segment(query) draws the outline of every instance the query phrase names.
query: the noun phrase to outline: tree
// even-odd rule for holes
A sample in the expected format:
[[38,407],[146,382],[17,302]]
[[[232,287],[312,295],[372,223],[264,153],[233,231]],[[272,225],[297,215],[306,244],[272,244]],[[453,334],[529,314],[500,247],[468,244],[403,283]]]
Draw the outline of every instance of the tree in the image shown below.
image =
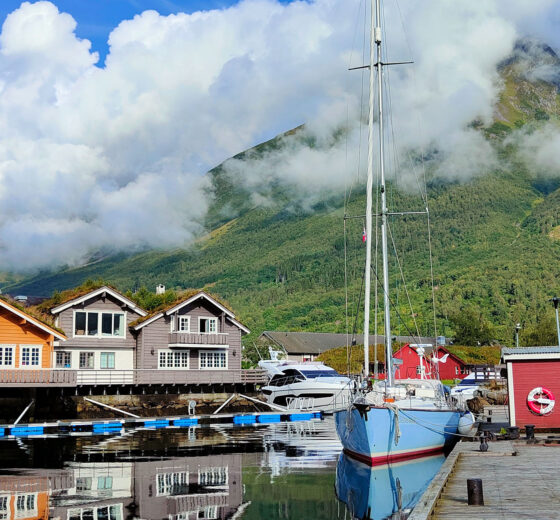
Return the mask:
[[449,316],[449,320],[455,333],[454,342],[462,345],[487,345],[491,344],[494,336],[491,324],[486,320],[480,311],[471,307],[467,307]]

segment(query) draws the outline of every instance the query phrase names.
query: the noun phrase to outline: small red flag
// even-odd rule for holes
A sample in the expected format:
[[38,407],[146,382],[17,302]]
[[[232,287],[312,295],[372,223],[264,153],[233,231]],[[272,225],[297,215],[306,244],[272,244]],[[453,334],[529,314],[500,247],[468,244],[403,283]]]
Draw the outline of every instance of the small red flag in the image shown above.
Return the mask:
[[367,236],[365,226],[363,229],[362,238],[362,242],[365,243],[367,239]]

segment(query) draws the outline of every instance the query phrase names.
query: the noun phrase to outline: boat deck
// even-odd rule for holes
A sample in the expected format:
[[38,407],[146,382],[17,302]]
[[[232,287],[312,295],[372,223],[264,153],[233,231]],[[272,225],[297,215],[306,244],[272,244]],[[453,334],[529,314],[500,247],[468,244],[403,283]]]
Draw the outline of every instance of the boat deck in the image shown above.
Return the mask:
[[[449,520],[467,519],[471,520],[518,519],[545,520],[560,519],[560,444],[538,445],[528,445],[523,438],[518,441],[504,441],[490,442],[487,453],[479,452],[479,442],[464,442],[458,443],[410,515],[408,520],[425,520],[430,519]],[[468,478],[481,478],[483,484],[484,506],[469,506],[467,500],[467,482]]]

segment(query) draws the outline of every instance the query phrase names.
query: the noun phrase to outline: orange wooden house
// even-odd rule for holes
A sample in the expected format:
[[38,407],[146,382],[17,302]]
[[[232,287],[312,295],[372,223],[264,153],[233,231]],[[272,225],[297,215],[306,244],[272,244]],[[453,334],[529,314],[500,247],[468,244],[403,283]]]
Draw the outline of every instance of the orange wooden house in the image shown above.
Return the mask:
[[51,382],[53,362],[54,342],[66,340],[66,336],[45,323],[0,298],[0,384],[42,383],[47,384]]

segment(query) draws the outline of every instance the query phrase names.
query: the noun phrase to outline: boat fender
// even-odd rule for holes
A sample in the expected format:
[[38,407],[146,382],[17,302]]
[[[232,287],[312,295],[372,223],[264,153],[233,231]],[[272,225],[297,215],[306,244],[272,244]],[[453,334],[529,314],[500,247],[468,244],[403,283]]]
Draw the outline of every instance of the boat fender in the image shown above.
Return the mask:
[[475,435],[477,428],[477,424],[472,413],[471,412],[467,412],[460,417],[458,426],[458,430],[459,434],[466,436],[472,437]]
[[530,391],[527,397],[527,403],[530,410],[537,415],[547,415],[551,413],[555,404],[554,395],[549,389],[542,387],[536,387]]

